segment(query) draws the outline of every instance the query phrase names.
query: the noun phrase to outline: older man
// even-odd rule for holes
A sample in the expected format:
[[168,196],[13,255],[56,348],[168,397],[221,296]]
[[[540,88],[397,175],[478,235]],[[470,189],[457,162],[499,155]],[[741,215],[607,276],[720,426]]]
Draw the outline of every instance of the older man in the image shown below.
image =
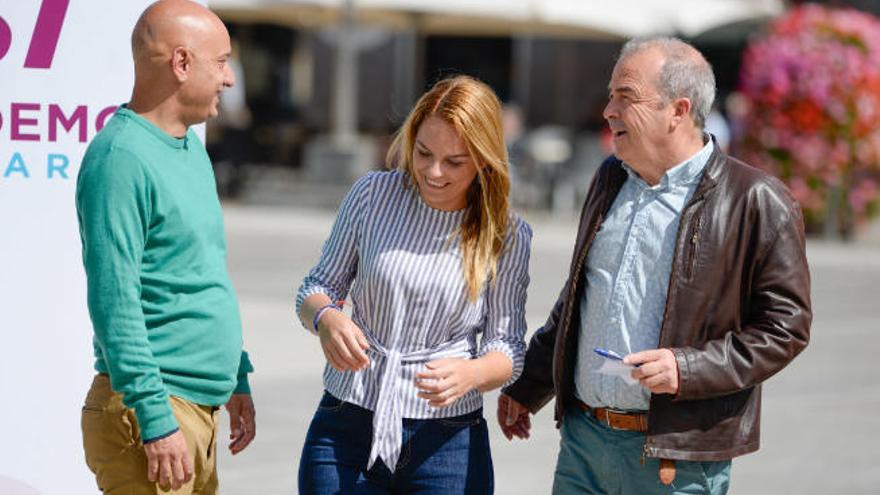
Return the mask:
[[[548,320],[531,340],[522,377],[499,398],[498,419],[507,438],[529,436],[529,416],[555,397],[557,426],[561,425],[561,446],[554,481],[554,493],[650,494],[655,493],[726,493],[732,457],[758,450],[761,383],[787,365],[808,343],[811,314],[802,217],[798,206],[780,181],[727,155],[703,129],[714,98],[715,84],[711,66],[696,49],[677,39],[657,38],[627,42],[613,71],[605,115],[612,132],[616,152],[598,170],[584,206],[568,279]],[[613,368],[624,369],[622,376],[613,375]]]
[[97,375],[86,398],[82,418],[85,457],[101,491],[110,494],[155,494],[157,486],[175,493],[217,493],[216,454],[217,408],[225,404],[230,415],[232,435],[230,449],[235,455],[255,438],[254,411],[246,376],[252,368],[242,348],[241,325],[237,302],[226,268],[224,229],[209,158],[191,126],[216,115],[220,91],[235,84],[227,64],[231,42],[222,21],[201,5],[183,0],[162,0],[145,9],[131,34],[136,79],[130,103],[121,107],[88,147],[78,178],[76,200],[88,286],[88,304],[93,325]]

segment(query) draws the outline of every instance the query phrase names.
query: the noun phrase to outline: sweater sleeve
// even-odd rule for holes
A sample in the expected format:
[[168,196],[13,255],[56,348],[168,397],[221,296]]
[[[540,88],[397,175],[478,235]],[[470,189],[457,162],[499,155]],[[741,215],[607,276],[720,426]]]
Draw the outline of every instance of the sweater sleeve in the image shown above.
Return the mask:
[[242,351],[237,376],[237,385],[233,392],[235,394],[250,394],[251,392],[248,378],[248,374],[254,371],[254,368],[246,351]]
[[134,409],[145,442],[166,436],[179,428],[168,400],[168,395],[150,346],[141,301],[141,265],[150,222],[150,186],[144,167],[135,155],[112,147],[105,156],[91,161],[85,160],[77,181],[76,204],[81,236],[83,261],[87,280],[87,299],[96,341],[108,369],[113,390],[121,394],[125,405]]

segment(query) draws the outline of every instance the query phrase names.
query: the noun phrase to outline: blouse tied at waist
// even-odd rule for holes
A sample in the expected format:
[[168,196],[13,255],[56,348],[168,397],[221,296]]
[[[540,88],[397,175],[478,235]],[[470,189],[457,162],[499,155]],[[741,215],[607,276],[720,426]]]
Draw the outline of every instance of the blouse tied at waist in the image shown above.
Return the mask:
[[406,353],[394,348],[388,349],[377,342],[370,332],[364,332],[369,343],[371,352],[383,356],[385,360],[378,360],[384,369],[377,370],[382,378],[380,383],[378,397],[373,417],[373,436],[367,469],[371,469],[377,458],[381,457],[390,471],[394,472],[402,447],[403,413],[403,401],[395,386],[395,379],[400,376],[402,364],[422,363],[445,358],[471,358],[471,345],[467,336],[459,340],[444,343],[432,348],[425,348]]

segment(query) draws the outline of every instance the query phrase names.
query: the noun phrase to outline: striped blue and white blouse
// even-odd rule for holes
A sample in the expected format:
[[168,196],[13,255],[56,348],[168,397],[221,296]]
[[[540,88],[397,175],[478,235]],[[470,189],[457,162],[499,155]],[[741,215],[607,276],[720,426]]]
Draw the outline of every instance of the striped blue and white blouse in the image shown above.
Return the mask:
[[370,367],[358,372],[339,372],[328,364],[324,371],[324,386],[334,397],[374,411],[374,434],[368,469],[380,456],[392,472],[400,455],[402,418],[443,418],[466,414],[482,407],[482,394],[477,390],[471,391],[447,408],[435,408],[417,396],[416,377],[428,361],[448,357],[474,358],[493,350],[503,352],[513,361],[512,383],[521,373],[525,349],[524,336],[526,329],[525,309],[531,236],[529,224],[512,214],[505,249],[498,263],[496,280],[485,284],[475,302],[468,301],[457,232],[465,212],[436,210],[425,204],[405,171],[373,172],[358,180],[344,200],[318,262],[299,287],[296,303],[297,314],[305,297],[321,292],[334,301],[345,299],[353,306],[352,319],[364,332],[370,344]]

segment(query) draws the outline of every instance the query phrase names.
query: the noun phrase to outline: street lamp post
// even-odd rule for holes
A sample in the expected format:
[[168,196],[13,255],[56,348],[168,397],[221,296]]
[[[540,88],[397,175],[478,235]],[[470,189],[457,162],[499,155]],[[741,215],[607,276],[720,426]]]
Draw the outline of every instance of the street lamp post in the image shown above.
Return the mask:
[[342,10],[342,16],[337,35],[337,43],[335,57],[335,71],[333,109],[333,137],[337,144],[342,146],[349,145],[356,139],[357,131],[357,95],[358,65],[357,48],[354,44],[356,25],[354,0],[344,0]]
[[358,134],[358,57],[356,8],[354,0],[343,0],[341,7],[341,19],[334,34],[334,43],[335,53],[333,82],[331,131],[329,135],[319,136],[307,143],[304,152],[305,178],[308,182],[342,186],[346,186],[372,168],[375,154],[375,142]]

